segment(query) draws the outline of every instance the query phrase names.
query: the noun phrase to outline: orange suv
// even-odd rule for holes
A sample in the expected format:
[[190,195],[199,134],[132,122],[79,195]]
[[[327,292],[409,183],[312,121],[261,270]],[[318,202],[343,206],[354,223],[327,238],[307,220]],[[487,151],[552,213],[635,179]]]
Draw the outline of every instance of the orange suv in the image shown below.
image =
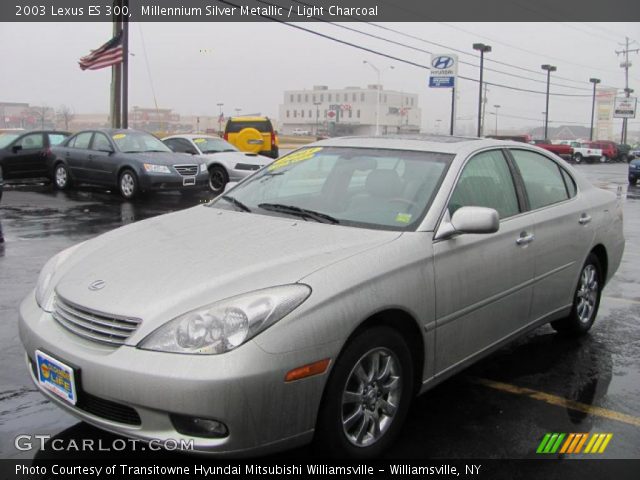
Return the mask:
[[278,156],[278,141],[276,132],[274,131],[272,123],[268,117],[231,117],[227,122],[223,138],[241,151],[255,153],[276,159]]

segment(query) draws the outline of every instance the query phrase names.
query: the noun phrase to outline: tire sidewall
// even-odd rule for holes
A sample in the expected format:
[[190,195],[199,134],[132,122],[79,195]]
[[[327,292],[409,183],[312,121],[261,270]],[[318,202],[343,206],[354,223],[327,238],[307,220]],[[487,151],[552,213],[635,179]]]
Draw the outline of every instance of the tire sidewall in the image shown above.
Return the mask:
[[[406,342],[396,330],[388,327],[374,327],[360,333],[347,344],[336,361],[326,385],[317,421],[315,438],[316,448],[321,455],[340,458],[350,458],[365,459],[377,457],[394,441],[401,429],[407,414],[413,394],[414,375],[411,354]],[[394,352],[400,364],[402,385],[400,403],[392,424],[382,437],[374,444],[367,447],[356,447],[345,436],[342,424],[342,394],[349,376],[357,362],[368,352],[377,347],[384,347]]]
[[[133,171],[129,169],[124,169],[121,173],[118,178],[118,189],[122,197],[127,200],[131,200],[135,198],[139,193],[139,183],[136,175]],[[132,194],[128,196],[125,193],[122,188],[122,178],[127,174],[129,174],[133,180],[134,189]]]
[[[215,196],[222,194],[224,191],[224,189],[229,180],[226,170],[222,166],[216,165],[209,168],[209,189]],[[220,173],[223,178],[223,183],[222,187],[218,190],[214,190],[211,184],[211,178],[215,173]]]
[[[54,167],[53,178],[53,183],[55,188],[59,190],[63,190],[67,189],[70,185],[71,181],[69,171],[64,163],[59,163]],[[66,176],[66,180],[64,185],[59,185],[57,179],[57,173],[59,169],[64,169]]]
[[[568,319],[570,329],[577,333],[586,333],[592,326],[597,316],[603,287],[603,280],[602,269],[598,257],[591,252],[580,270],[577,284],[574,293],[572,308]],[[585,268],[590,264],[595,266],[598,279],[598,290],[593,313],[589,322],[585,323],[581,322],[577,313],[578,300],[577,293],[580,287],[580,279]]]
[[574,157],[574,161],[577,165],[578,164],[582,163],[583,159],[582,155],[578,153]]

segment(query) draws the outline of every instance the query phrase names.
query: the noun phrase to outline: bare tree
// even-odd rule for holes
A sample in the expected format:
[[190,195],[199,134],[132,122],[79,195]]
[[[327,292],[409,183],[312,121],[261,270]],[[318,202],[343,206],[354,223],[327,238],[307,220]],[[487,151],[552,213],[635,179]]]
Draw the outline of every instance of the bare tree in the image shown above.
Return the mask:
[[57,116],[59,121],[64,123],[64,129],[69,131],[69,123],[74,119],[75,115],[72,108],[66,105],[61,105],[57,112]]

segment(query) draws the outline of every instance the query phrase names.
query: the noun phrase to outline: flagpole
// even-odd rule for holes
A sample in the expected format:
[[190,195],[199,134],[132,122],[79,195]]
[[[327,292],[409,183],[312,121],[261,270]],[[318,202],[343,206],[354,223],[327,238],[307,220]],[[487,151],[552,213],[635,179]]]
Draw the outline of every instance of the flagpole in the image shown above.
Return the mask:
[[[111,124],[112,128],[120,128],[121,124],[121,68],[120,63],[112,66],[111,98],[110,102],[111,104]],[[113,37],[117,36],[121,30],[121,25],[118,17],[114,13],[112,17],[113,27]],[[115,8],[118,4],[118,0],[114,0],[113,5]]]
[[[128,127],[128,81],[129,39],[129,24],[127,16],[123,15],[122,18],[123,40],[123,51],[122,74],[122,128],[127,129]],[[128,6],[129,0],[122,0],[122,6],[127,8],[123,8],[123,10],[128,11]]]

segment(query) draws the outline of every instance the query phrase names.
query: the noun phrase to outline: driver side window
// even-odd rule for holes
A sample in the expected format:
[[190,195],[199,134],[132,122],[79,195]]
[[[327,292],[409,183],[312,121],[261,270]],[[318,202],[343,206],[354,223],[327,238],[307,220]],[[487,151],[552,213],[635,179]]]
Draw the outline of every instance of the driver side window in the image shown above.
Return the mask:
[[499,149],[480,153],[468,161],[459,179],[448,206],[451,217],[456,210],[464,206],[475,206],[491,208],[497,211],[501,219],[507,218],[520,212],[515,186],[509,167],[503,154]]

